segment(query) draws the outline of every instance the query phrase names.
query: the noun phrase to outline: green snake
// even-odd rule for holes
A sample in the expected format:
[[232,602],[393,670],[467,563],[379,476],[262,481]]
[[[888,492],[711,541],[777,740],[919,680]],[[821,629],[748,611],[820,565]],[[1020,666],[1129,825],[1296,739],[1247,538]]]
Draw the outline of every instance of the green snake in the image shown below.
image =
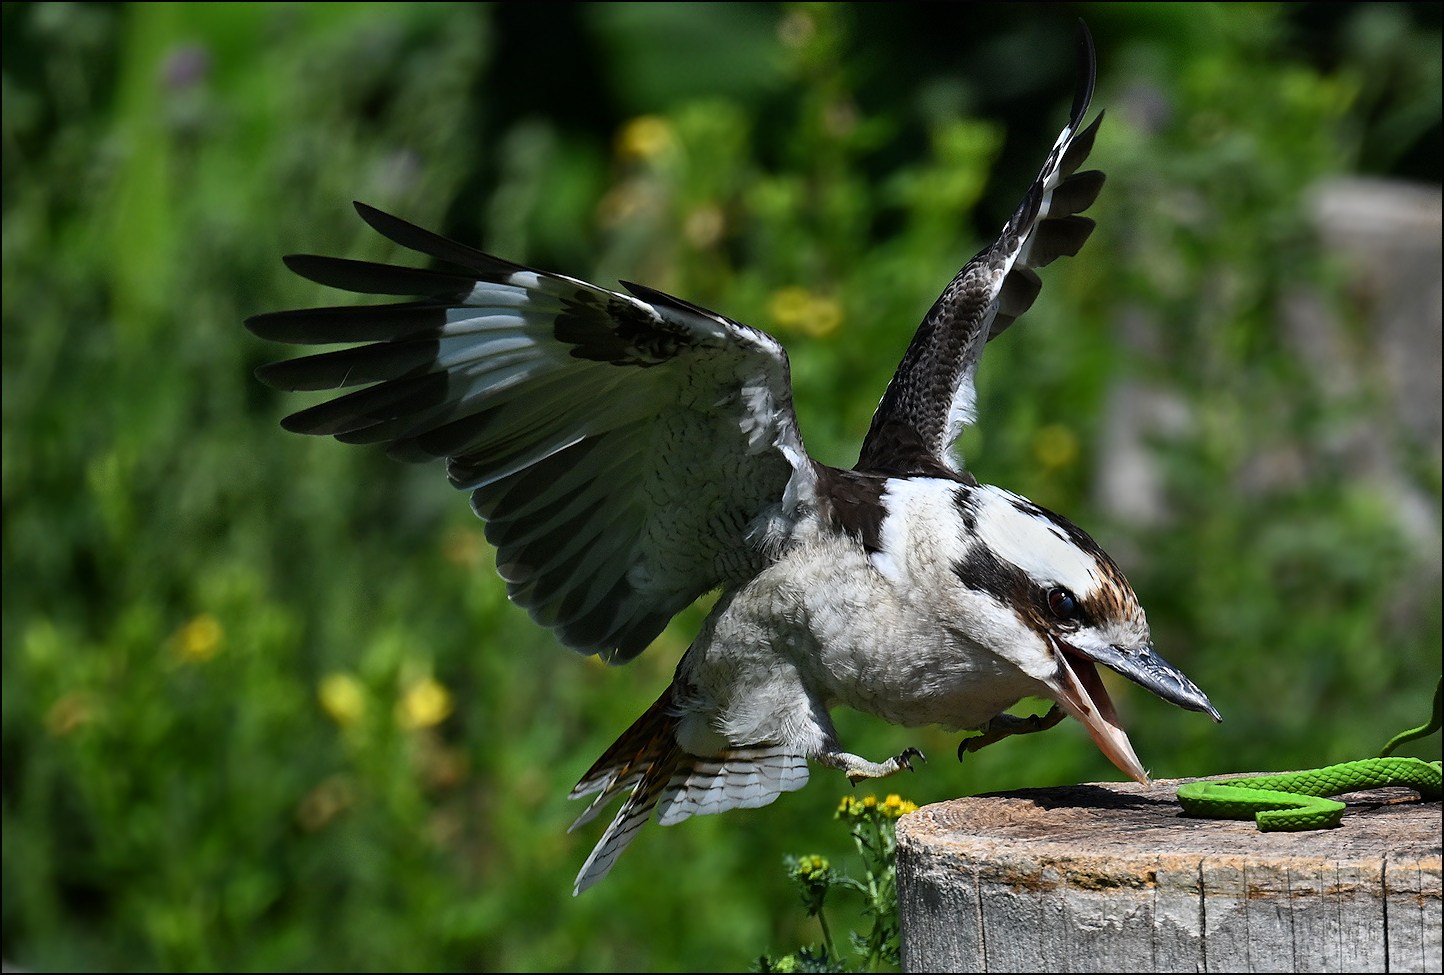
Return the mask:
[[1434,733],[1441,725],[1441,693],[1444,687],[1443,678],[1436,690],[1431,721],[1396,736],[1382,749],[1380,757],[1291,773],[1187,784],[1180,787],[1177,796],[1187,815],[1207,818],[1256,819],[1259,831],[1296,831],[1331,828],[1339,824],[1346,805],[1324,797],[1384,786],[1408,786],[1429,800],[1441,798],[1441,764],[1413,758],[1385,757],[1403,743]]

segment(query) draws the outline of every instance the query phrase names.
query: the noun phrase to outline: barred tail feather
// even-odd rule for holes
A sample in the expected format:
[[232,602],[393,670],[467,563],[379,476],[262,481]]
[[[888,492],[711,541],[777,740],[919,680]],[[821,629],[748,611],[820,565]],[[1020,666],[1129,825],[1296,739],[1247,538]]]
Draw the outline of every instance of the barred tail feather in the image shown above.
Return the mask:
[[781,793],[799,790],[807,783],[809,773],[806,757],[783,745],[757,748],[743,748],[706,758],[688,755],[662,791],[657,803],[657,822],[661,825],[672,825],[694,815],[708,815],[734,808],[755,808],[771,804]]
[[604,878],[650,816],[651,812],[657,801],[657,791],[644,775],[641,782],[636,786],[583,865],[574,883],[574,897]]
[[571,791],[567,798],[575,800],[598,792],[597,797],[569,828],[570,832],[589,822],[614,798],[629,788],[634,789],[655,768],[674,764],[681,753],[675,738],[677,719],[673,714],[673,688],[670,684],[659,699],[620,736],[594,764]]
[[671,686],[606,752],[568,795],[575,800],[596,793],[596,797],[569,828],[571,832],[594,819],[605,806],[629,788],[631,792],[583,865],[574,883],[574,896],[603,879],[655,809],[659,825],[671,825],[693,816],[768,805],[783,792],[799,790],[808,782],[807,757],[785,746],[763,745],[735,749],[711,756],[695,756],[681,749],[675,737],[680,718],[673,712],[674,692]]

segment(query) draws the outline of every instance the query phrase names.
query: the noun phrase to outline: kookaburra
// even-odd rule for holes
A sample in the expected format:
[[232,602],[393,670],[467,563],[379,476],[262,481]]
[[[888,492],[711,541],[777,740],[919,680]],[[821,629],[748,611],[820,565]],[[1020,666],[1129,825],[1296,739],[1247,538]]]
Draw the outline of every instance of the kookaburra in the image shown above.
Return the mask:
[[[926,315],[881,399],[853,470],[834,469],[809,458],[797,427],[785,350],[766,333],[650,288],[625,282],[626,295],[493,257],[358,203],[359,215],[380,234],[443,263],[446,269],[416,269],[319,256],[287,256],[288,267],[313,281],[355,292],[411,296],[405,303],[286,311],[255,316],[246,325],[263,339],[302,344],[365,343],[262,367],[258,377],[282,390],[360,389],[285,418],[285,429],[356,443],[385,443],[390,456],[410,462],[444,458],[451,484],[470,493],[512,600],[572,649],[620,664],[643,651],[679,611],[710,590],[722,592],[664,692],[580,780],[571,797],[596,796],[574,827],[629,793],[575,880],[576,893],[601,880],[650,815],[667,825],[697,814],[764,805],[808,782],[810,760],[860,781],[909,769],[914,748],[878,763],[845,751],[829,715],[841,704],[898,724],[984,730],[981,743],[1055,723],[1065,712],[1081,720],[1103,753],[1131,778],[1147,781],[1095,668],[1101,663],[1175,705],[1219,717],[1202,691],[1154,651],[1144,613],[1119,567],[1075,524],[1006,490],[977,483],[953,447],[963,428],[975,420],[974,375],[983,347],[1032,305],[1041,285],[1035,269],[1081,249],[1095,223],[1083,216],[1105,181],[1100,171],[1079,172],[1102,117],[1082,128],[1095,80],[1091,38],[1079,27],[1079,79],[1071,114],[1037,178],[996,240],[961,269]],[[1004,710],[1029,695],[1058,704],[1043,722],[1015,719]]]

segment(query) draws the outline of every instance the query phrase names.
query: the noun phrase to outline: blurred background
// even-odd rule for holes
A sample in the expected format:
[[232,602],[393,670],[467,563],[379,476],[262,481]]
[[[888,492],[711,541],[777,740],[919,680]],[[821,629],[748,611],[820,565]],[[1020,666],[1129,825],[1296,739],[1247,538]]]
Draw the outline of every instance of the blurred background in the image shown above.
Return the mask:
[[[773,332],[789,347],[803,436],[819,460],[850,467],[875,404],[921,316],[960,265],[995,234],[1038,169],[1073,96],[1075,19],[1085,17],[1097,41],[1103,126],[1090,164],[1109,173],[1084,252],[1047,268],[1036,307],[988,350],[979,378],[981,424],[961,445],[974,473],[1075,519],[1122,563],[1149,614],[1159,650],[1209,692],[1225,723],[1175,709],[1124,683],[1111,686],[1141,759],[1160,777],[1306,767],[1363,757],[1426,715],[1440,665],[1440,4],[105,4],[5,4],[3,18],[3,956],[35,970],[730,970],[817,938],[780,866],[784,853],[823,853],[846,865],[849,841],[829,819],[848,783],[828,770],[769,807],[646,829],[604,884],[573,900],[570,882],[604,824],[569,834],[568,788],[664,687],[704,612],[694,606],[630,667],[611,669],[568,652],[506,600],[479,525],[438,467],[405,467],[371,450],[283,433],[279,417],[309,403],[256,383],[253,368],[288,353],[243,331],[249,314],[355,300],[290,276],[278,258],[297,251],[411,262],[354,216],[356,198],[508,258],[613,286],[619,277],[658,287]],[[848,748],[876,758],[919,745],[931,761],[879,787],[919,803],[1017,787],[1119,778],[1074,722],[955,761],[956,735],[837,714]],[[1412,752],[1438,758],[1437,734]]]

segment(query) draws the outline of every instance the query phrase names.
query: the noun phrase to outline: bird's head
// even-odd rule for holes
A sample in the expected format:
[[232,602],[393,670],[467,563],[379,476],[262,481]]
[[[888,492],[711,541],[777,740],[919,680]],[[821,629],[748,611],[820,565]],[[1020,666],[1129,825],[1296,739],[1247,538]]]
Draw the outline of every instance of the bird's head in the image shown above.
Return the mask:
[[1146,782],[1148,777],[1132,748],[1096,669],[1101,663],[1174,705],[1220,717],[1203,692],[1153,650],[1148,624],[1134,592],[1116,564],[1085,532],[1064,518],[998,488],[983,486],[957,494],[967,544],[952,570],[964,587],[987,599],[990,609],[988,647],[1046,687],[1045,694],[1083,723],[1099,748],[1119,769],[1137,781]]

